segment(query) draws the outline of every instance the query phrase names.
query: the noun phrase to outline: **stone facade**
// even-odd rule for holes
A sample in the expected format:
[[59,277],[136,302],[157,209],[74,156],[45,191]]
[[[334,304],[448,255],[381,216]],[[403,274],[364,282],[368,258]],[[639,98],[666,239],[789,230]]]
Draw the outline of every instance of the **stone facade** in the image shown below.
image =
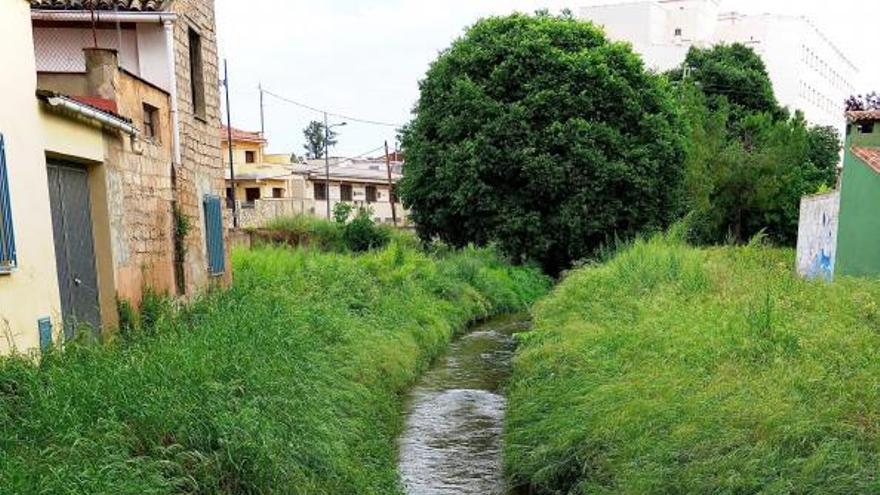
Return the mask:
[[[181,162],[175,177],[176,184],[175,199],[182,211],[191,221],[194,227],[187,239],[187,253],[184,265],[184,274],[188,293],[193,288],[203,287],[212,282],[207,270],[207,256],[204,229],[205,221],[202,203],[203,195],[212,194],[223,197],[225,189],[218,128],[220,116],[219,71],[214,4],[214,0],[176,0],[170,4],[170,10],[179,16],[174,26],[175,63],[181,145]],[[202,80],[199,84],[204,90],[204,112],[196,112],[191,77],[190,42],[190,29],[200,37],[202,66]],[[226,273],[213,282],[227,285],[231,280],[231,270],[228,258],[228,234],[225,243],[227,250]]]

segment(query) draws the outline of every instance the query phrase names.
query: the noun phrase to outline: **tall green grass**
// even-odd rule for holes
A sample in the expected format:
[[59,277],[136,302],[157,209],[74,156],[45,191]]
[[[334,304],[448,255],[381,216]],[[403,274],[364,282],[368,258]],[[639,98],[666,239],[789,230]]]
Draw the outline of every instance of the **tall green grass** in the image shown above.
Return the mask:
[[401,395],[457,331],[473,320],[502,311],[520,311],[548,289],[548,281],[534,270],[509,267],[490,251],[470,249],[439,257],[426,255],[406,243],[394,242],[385,249],[360,256],[275,248],[234,252],[235,284],[229,291],[217,292],[177,312],[155,303],[127,338],[109,346],[75,347],[47,358],[39,368],[20,358],[6,359],[0,369],[0,494],[399,494],[395,441],[401,422]]
[[664,237],[635,243],[605,264],[573,272],[547,299],[535,306],[535,331],[526,337],[515,360],[506,433],[505,465],[510,475],[520,484],[531,485],[535,494],[702,494],[807,494],[880,494],[880,282],[846,279],[830,284],[805,282],[792,275],[793,252],[758,246],[696,250]]

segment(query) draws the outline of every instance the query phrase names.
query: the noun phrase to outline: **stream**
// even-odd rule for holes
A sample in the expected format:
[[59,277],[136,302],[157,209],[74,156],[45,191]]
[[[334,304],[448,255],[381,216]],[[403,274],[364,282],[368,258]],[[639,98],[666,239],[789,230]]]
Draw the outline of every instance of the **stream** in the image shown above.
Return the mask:
[[530,322],[527,315],[512,315],[493,319],[473,327],[471,331],[452,343],[449,349],[422,378],[411,393],[407,406],[407,416],[400,446],[399,468],[406,495],[444,495],[449,494],[510,495],[514,491],[506,484],[503,474],[501,453],[503,424],[506,402],[501,391],[510,373],[511,362],[515,348],[514,334],[528,330]]

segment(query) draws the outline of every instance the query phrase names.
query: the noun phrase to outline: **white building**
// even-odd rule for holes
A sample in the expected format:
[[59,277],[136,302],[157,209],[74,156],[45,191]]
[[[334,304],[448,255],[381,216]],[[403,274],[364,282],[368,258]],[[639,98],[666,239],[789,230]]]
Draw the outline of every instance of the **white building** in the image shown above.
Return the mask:
[[705,48],[721,43],[742,43],[754,49],[765,62],[779,103],[793,110],[802,110],[809,122],[842,128],[844,100],[855,92],[854,85],[858,76],[858,69],[813,23],[803,17],[768,14],[751,15],[720,12],[720,0],[649,0],[584,7],[578,12],[581,18],[590,20],[603,27],[611,39],[630,42],[636,52],[641,54],[647,66],[658,71],[665,71],[682,65],[690,46]]

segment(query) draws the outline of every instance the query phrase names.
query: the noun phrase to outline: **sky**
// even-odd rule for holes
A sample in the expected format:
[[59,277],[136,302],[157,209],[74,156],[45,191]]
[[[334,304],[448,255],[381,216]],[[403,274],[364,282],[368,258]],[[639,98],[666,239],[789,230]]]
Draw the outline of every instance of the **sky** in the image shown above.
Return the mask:
[[[385,140],[395,147],[396,127],[409,121],[418,95],[418,82],[423,78],[431,62],[472,24],[484,16],[549,8],[553,12],[567,6],[576,12],[581,5],[615,3],[619,0],[319,0],[216,0],[220,58],[228,60],[233,126],[248,130],[260,130],[259,86],[279,97],[345,117],[330,117],[330,123],[348,122],[339,129],[338,144],[330,155],[352,157],[365,155],[378,156]],[[722,0],[722,11],[803,15],[810,18],[863,72],[856,86],[862,92],[880,88],[880,71],[874,43],[866,43],[865,31],[852,23],[880,18],[880,1],[871,0]],[[268,152],[303,154],[302,129],[312,120],[323,120],[322,114],[266,94],[264,100],[266,137],[269,141]],[[380,125],[360,123],[350,118],[392,124]]]

